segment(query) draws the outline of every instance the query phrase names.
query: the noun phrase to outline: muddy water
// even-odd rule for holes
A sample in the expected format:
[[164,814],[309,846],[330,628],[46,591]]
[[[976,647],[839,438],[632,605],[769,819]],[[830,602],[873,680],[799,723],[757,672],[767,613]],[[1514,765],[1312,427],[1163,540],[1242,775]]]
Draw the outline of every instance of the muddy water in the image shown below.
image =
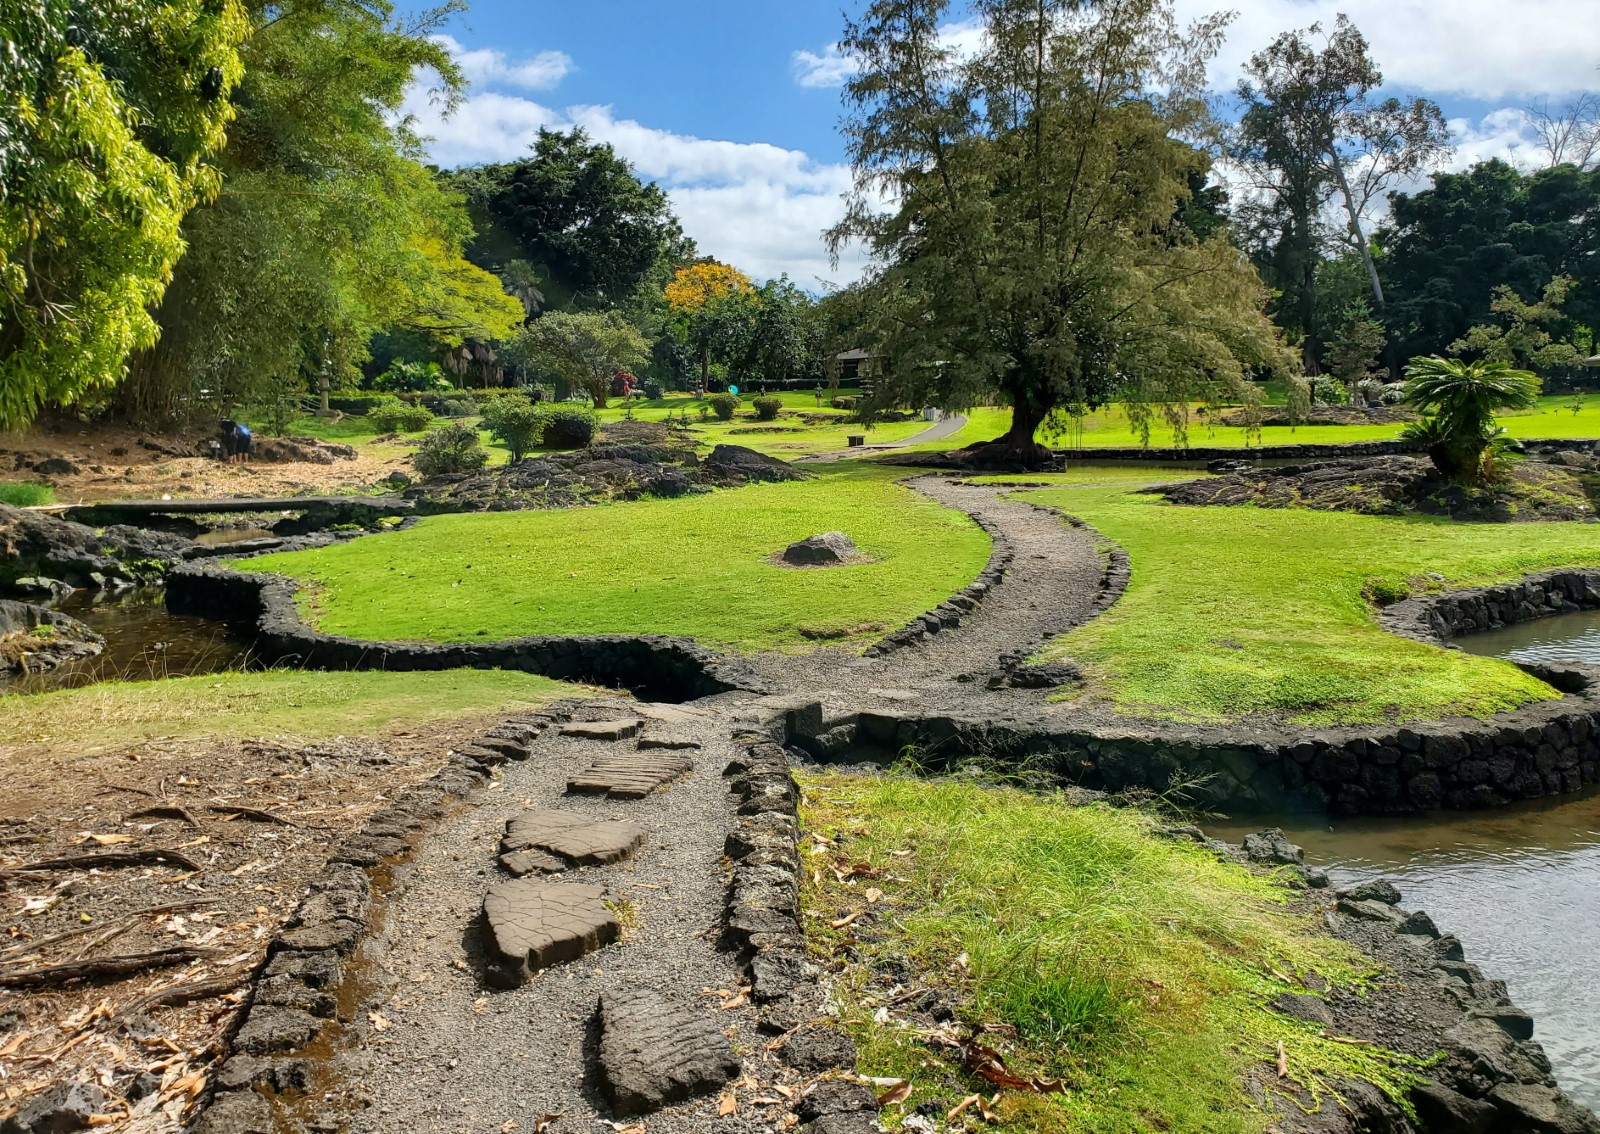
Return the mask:
[[1498,630],[1459,637],[1456,642],[1464,651],[1483,656],[1500,657],[1515,661],[1544,663],[1577,662],[1600,664],[1600,610],[1563,614],[1511,625]]
[[89,626],[106,639],[106,650],[99,656],[46,673],[0,683],[0,694],[30,693],[82,686],[105,680],[144,680],[211,673],[250,664],[249,641],[216,622],[202,618],[169,614],[163,603],[164,592],[157,588],[128,590],[117,596],[103,596],[82,590],[52,605]]

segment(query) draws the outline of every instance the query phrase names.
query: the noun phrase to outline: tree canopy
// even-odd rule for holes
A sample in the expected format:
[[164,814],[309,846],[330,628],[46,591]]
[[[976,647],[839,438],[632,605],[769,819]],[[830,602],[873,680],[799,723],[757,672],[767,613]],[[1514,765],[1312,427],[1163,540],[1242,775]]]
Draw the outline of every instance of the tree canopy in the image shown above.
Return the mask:
[[531,372],[555,375],[589,394],[597,408],[605,408],[615,372],[641,367],[649,355],[649,344],[644,335],[617,311],[596,312],[550,312],[529,323],[506,348],[509,355]]
[[958,57],[938,34],[948,6],[941,0],[875,0],[841,41],[862,67],[847,87],[846,135],[856,178],[847,216],[829,235],[834,250],[861,240],[873,256],[865,287],[872,297],[874,344],[884,363],[877,397],[960,405],[997,391],[1014,406],[1013,426],[997,449],[1008,458],[1038,459],[1033,433],[1052,411],[1126,398],[1138,411],[1159,404],[1181,432],[1188,399],[1225,385],[1241,392],[1255,373],[1292,370],[1293,360],[1262,313],[1267,295],[1252,267],[1227,240],[1181,231],[1180,217],[1205,156],[1184,141],[1212,130],[1203,92],[1205,64],[1220,40],[1220,18],[1182,30],[1165,0],[1087,7],[1065,0],[985,0],[976,7],[984,22],[984,47],[972,57]]
[[213,162],[232,109],[228,97],[241,75],[239,46],[249,28],[243,9],[231,0],[99,0],[0,0],[0,175],[0,428],[26,424],[45,401],[68,402],[118,381],[129,352],[155,342],[158,328],[149,311],[160,299],[184,246],[179,226],[189,208],[215,194],[221,181]]
[[451,176],[454,183],[467,196],[478,233],[468,247],[472,261],[497,272],[518,259],[536,267],[557,307],[616,307],[628,302],[650,279],[658,292],[672,268],[693,255],[664,192],[657,184],[644,182],[610,144],[593,142],[580,127],[564,133],[541,128],[529,156],[516,161],[464,169]]

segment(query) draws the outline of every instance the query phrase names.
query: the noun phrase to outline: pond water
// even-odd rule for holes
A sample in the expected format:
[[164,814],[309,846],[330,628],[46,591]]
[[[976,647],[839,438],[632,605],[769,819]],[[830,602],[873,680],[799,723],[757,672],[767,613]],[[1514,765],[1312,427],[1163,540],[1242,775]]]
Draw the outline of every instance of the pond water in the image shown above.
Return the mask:
[[87,685],[106,680],[142,680],[212,673],[247,665],[250,660],[250,641],[217,622],[199,617],[169,614],[164,604],[164,592],[158,588],[138,588],[109,596],[81,590],[51,605],[89,626],[107,640],[102,655],[40,674],[0,683],[0,694],[32,693]]
[[1462,636],[1455,641],[1465,652],[1515,661],[1537,663],[1578,662],[1600,664],[1600,609],[1552,616],[1512,625],[1496,630]]
[[1384,876],[1401,888],[1405,908],[1425,909],[1444,931],[1462,939],[1468,960],[1481,965],[1489,976],[1506,980],[1513,1000],[1536,1018],[1536,1037],[1549,1053],[1559,1081],[1577,1101],[1600,1109],[1600,983],[1591,978],[1600,960],[1600,793],[1475,812],[1451,813],[1406,819],[1300,819],[1206,824],[1207,833],[1234,841],[1266,825],[1282,825],[1292,840],[1306,848],[1308,861],[1326,867],[1338,885]]

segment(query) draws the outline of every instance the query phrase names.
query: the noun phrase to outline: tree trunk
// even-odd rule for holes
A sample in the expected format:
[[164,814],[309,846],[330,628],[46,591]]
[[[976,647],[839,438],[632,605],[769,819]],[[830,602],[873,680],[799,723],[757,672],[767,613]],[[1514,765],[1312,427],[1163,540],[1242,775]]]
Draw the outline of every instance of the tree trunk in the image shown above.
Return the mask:
[[709,389],[709,347],[703,344],[699,350],[700,372],[700,392],[703,397]]
[[1013,417],[1010,429],[999,438],[969,446],[972,464],[981,467],[1037,469],[1053,462],[1054,456],[1049,448],[1036,442],[1034,436],[1050,412],[1051,406],[1024,394],[1013,392]]
[[1367,272],[1377,311],[1381,312],[1385,305],[1384,295],[1369,245],[1361,226],[1358,212],[1340,159],[1335,148],[1330,153],[1334,173],[1346,206],[1351,234],[1357,244]]

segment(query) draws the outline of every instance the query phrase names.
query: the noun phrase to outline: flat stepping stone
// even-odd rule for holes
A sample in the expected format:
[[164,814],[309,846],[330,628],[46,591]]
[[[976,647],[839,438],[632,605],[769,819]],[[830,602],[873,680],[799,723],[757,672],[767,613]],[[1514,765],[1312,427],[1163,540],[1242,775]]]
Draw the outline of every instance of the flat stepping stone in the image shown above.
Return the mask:
[[524,877],[492,887],[484,897],[483,912],[487,925],[487,945],[494,968],[492,975],[507,985],[519,984],[534,972],[553,965],[576,960],[619,939],[621,926],[612,912],[604,906],[602,886],[547,882]]
[[586,739],[614,741],[630,738],[638,734],[642,723],[637,719],[615,719],[617,720],[571,722],[562,726],[560,735]]
[[703,711],[667,704],[643,702],[631,706],[634,712],[647,720],[670,724],[688,724],[701,723],[709,719],[709,715]]
[[696,1008],[680,1004],[649,990],[631,989],[601,994],[599,1060],[602,1090],[616,1117],[650,1113],[668,1104],[712,1092],[741,1074],[741,1065],[717,1022]]
[[525,850],[502,854],[499,858],[500,865],[517,878],[532,873],[561,873],[571,869],[571,864],[565,860],[554,855],[535,850]]
[[585,772],[568,780],[568,791],[574,793],[605,793],[609,798],[626,799],[643,798],[667,783],[692,769],[690,758],[668,750],[656,749],[614,754],[598,760]]
[[509,820],[502,845],[506,851],[546,851],[576,865],[597,865],[617,862],[631,854],[644,840],[648,833],[644,828],[629,822],[598,820],[554,809],[537,809]]
[[702,747],[702,741],[681,733],[665,732],[648,732],[637,739],[636,747],[641,750],[677,750],[698,749]]

